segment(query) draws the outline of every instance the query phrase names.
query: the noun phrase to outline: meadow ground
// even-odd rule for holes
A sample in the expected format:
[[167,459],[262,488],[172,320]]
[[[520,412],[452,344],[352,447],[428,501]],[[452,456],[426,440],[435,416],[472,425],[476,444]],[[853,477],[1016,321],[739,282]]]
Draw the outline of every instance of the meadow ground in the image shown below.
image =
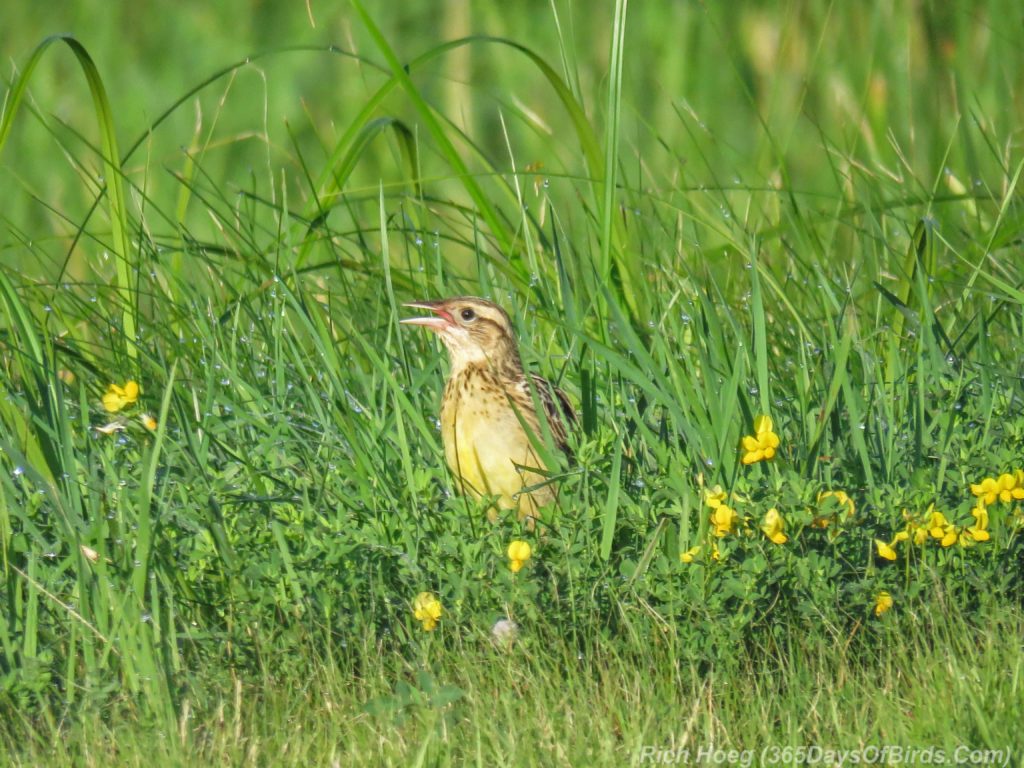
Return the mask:
[[[0,47],[12,62],[0,125],[0,572],[0,759],[15,765],[587,765],[1022,764],[1024,704],[1024,260],[1022,252],[1024,37],[1016,4],[665,3],[432,5],[403,11],[359,0],[334,10],[221,2],[217,8],[128,8],[82,0],[65,8],[8,8]],[[445,353],[428,334],[401,327],[402,302],[458,294],[489,296],[512,313],[528,368],[556,381],[580,410],[570,460],[557,458],[559,497],[535,531],[511,518],[488,524],[485,505],[453,494],[436,424]]]

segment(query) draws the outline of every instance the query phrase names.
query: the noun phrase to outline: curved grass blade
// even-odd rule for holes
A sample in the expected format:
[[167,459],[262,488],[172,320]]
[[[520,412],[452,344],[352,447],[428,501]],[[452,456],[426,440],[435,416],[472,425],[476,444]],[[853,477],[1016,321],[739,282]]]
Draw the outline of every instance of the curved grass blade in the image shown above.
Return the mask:
[[115,253],[117,288],[122,304],[122,329],[125,339],[128,358],[134,363],[137,357],[135,344],[137,323],[136,306],[130,275],[131,244],[128,233],[127,213],[121,168],[118,156],[116,133],[111,108],[101,76],[91,57],[83,45],[71,35],[61,34],[45,38],[34,50],[28,62],[11,89],[0,124],[0,152],[2,152],[32,76],[44,53],[54,43],[63,42],[72,50],[88,83],[102,140],[102,156],[106,185],[110,192],[109,215],[111,226],[112,247]]

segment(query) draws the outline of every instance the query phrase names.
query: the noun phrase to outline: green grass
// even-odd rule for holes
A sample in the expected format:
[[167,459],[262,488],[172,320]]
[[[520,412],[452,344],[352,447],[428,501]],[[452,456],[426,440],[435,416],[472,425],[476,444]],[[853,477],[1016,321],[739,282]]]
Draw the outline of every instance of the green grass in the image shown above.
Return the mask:
[[[1024,273],[1020,257],[1024,40],[1011,3],[995,0],[963,9],[807,3],[506,8],[495,3],[408,16],[365,2],[324,18],[238,5],[216,21],[179,10],[145,24],[82,1],[81,19],[113,13],[103,33],[40,19],[28,6],[13,10],[3,51],[19,62],[0,120],[0,170],[5,191],[0,247],[0,753],[16,764],[643,764],[644,749],[909,746],[1021,751],[1022,500],[988,504],[988,541],[974,541],[978,518],[971,483],[1024,468]],[[400,327],[401,302],[462,293],[490,296],[514,316],[528,367],[558,381],[580,408],[573,460],[559,469],[560,499],[536,534],[511,521],[490,525],[480,504],[453,495],[434,421],[444,373],[443,352],[429,336]],[[771,414],[781,444],[775,460],[743,466],[740,442],[759,414]],[[704,492],[720,484],[739,520],[717,538]],[[423,632],[410,607],[419,592],[432,591],[445,608],[437,631]],[[99,405],[109,383],[140,382],[140,401],[113,415]],[[530,540],[534,558],[514,576],[504,553],[511,539]],[[495,647],[489,631],[500,616],[521,627],[513,645]],[[786,543],[773,544],[760,529],[769,508],[783,515]],[[879,558],[877,544],[924,525],[925,539],[895,542],[896,561]],[[829,489],[849,493],[855,512],[823,496]],[[879,592],[893,596],[893,610],[874,615]]]
[[140,722],[131,702],[117,701],[66,725],[66,739],[54,742],[19,720],[5,726],[25,764],[204,764],[272,763],[276,765],[487,764],[642,764],[643,747],[689,748],[694,757],[702,745],[758,755],[750,764],[759,765],[763,749],[819,746],[825,749],[862,749],[869,745],[933,746],[952,758],[959,749],[1005,750],[1017,747],[1012,735],[1022,713],[1019,688],[1024,670],[1019,653],[1007,655],[1007,635],[1020,637],[1020,615],[994,610],[991,625],[981,628],[945,611],[907,633],[893,633],[879,646],[864,647],[858,639],[786,638],[786,648],[761,646],[701,668],[681,663],[670,631],[633,643],[595,641],[571,648],[559,636],[528,637],[511,653],[474,634],[438,636],[409,649],[408,655],[383,654],[374,638],[364,638],[324,655],[325,646],[307,649],[312,675],[298,680],[291,666],[216,691],[194,691],[183,697],[177,721],[157,727]]

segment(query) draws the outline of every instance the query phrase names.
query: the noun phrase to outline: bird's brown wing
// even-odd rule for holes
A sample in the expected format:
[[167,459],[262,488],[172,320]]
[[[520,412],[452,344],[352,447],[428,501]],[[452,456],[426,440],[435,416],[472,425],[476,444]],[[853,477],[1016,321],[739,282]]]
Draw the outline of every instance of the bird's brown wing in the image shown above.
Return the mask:
[[568,453],[567,436],[567,426],[575,426],[577,422],[576,413],[566,394],[560,389],[544,378],[536,374],[531,374],[532,384],[540,401],[544,407],[546,417],[553,437],[556,443],[561,450]]

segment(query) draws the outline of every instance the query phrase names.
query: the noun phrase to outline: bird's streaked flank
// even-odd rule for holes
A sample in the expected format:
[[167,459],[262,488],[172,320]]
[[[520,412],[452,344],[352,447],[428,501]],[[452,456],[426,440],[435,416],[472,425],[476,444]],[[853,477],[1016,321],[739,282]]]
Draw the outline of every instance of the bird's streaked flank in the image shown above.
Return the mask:
[[[493,303],[476,297],[456,297],[443,300],[412,302],[404,306],[430,310],[434,315],[401,320],[407,324],[421,325],[437,333],[448,349],[451,367],[441,403],[441,428],[446,460],[462,492],[475,497],[495,497],[499,508],[518,510],[520,518],[536,516],[537,509],[555,499],[556,487],[544,479],[551,470],[535,449],[544,440],[542,423],[534,404],[540,402],[551,437],[558,448],[566,450],[566,432],[562,416],[573,420],[573,411],[564,394],[541,377],[524,373],[508,313]],[[497,519],[496,509],[488,513],[492,521]],[[524,494],[523,488],[541,485]]]

